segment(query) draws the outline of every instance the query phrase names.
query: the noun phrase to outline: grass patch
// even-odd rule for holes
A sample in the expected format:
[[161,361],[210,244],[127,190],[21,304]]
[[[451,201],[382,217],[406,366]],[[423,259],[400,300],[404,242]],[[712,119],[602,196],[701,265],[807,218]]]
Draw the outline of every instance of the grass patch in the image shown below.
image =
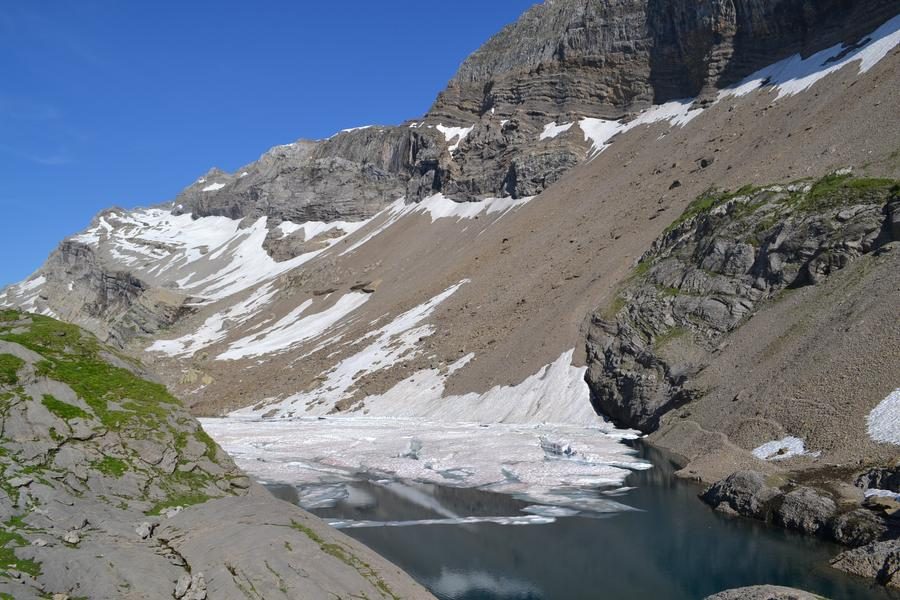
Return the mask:
[[112,457],[105,457],[99,461],[95,461],[90,465],[98,471],[110,477],[120,478],[126,472],[129,470],[129,464],[124,460]]
[[809,192],[794,199],[798,210],[805,212],[811,212],[864,203],[881,203],[891,196],[900,196],[900,182],[892,179],[855,177],[850,174],[831,174],[820,179],[813,184]]
[[0,577],[10,578],[9,571],[16,570],[27,574],[33,577],[41,576],[42,571],[39,563],[31,559],[19,559],[14,553],[15,548],[27,546],[27,542],[18,531],[22,528],[22,522],[20,518],[13,517],[0,528]]
[[0,354],[0,385],[13,386],[18,383],[17,371],[26,363],[23,360],[11,354]]
[[390,588],[371,566],[355,555],[348,549],[340,544],[327,542],[311,529],[295,521],[291,521],[291,527],[304,534],[311,540],[318,545],[323,552],[336,558],[354,569],[375,587],[383,597],[393,600],[402,600]]
[[653,342],[653,346],[654,350],[658,350],[664,347],[671,342],[687,334],[689,329],[682,327],[674,327],[654,337]]
[[43,405],[52,413],[62,419],[68,421],[77,418],[89,419],[90,415],[85,411],[78,407],[59,400],[51,395],[44,395],[42,401]]

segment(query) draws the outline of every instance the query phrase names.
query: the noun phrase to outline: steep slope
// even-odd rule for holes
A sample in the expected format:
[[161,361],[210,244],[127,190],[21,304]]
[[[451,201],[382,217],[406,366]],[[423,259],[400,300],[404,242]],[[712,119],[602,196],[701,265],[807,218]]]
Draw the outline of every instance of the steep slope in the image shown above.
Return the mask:
[[[898,2],[707,2],[697,3],[555,1],[536,7],[469,59],[426,118],[397,128],[377,127],[340,133],[329,140],[280,147],[232,175],[212,171],[172,202],[152,209],[104,212],[87,231],[66,241],[37,274],[0,295],[0,301],[80,323],[142,358],[198,414],[234,417],[206,424],[244,464],[288,478],[277,466],[297,461],[302,438],[315,446],[317,461],[341,472],[424,478],[452,485],[486,486],[560,504],[573,501],[547,492],[565,485],[583,489],[620,485],[629,469],[647,467],[618,442],[635,434],[604,423],[594,412],[584,376],[589,371],[596,403],[622,426],[661,429],[650,438],[694,461],[683,474],[714,480],[744,466],[769,474],[811,472],[840,464],[831,479],[847,482],[864,467],[892,468],[897,444],[867,437],[866,419],[896,384],[893,258],[883,234],[894,214],[890,186],[836,214],[783,212],[721,223],[693,219],[723,198],[714,189],[779,195],[770,185],[811,185],[843,168],[868,179],[899,178],[900,23]],[[644,322],[610,321],[619,312],[635,315],[676,298],[686,306],[676,327],[693,311],[706,318],[710,344],[684,353],[682,372],[641,368],[652,404],[616,380],[618,364],[601,346],[654,345]],[[703,294],[729,292],[727,311],[679,293],[683,284],[654,271],[652,285],[630,289],[640,258],[667,247],[673,230],[688,236],[680,269],[692,268]],[[778,236],[778,225],[791,222],[788,269],[769,266],[758,289],[741,269],[760,259],[744,228]],[[771,461],[752,452],[779,437],[803,439],[810,454],[791,462]],[[846,338],[830,324],[847,314],[857,320],[849,338],[859,358],[843,365],[836,347]],[[582,471],[564,461],[567,438],[593,462]],[[815,284],[772,298],[793,282],[800,266]],[[760,390],[732,407],[744,380]],[[814,393],[826,409],[810,417],[808,401]],[[670,380],[667,390],[651,381],[660,372]],[[316,438],[316,426],[328,426],[333,435]],[[550,457],[547,476],[532,468]],[[440,444],[450,433],[459,453]],[[778,347],[782,329],[794,336]],[[698,222],[722,229],[695,231]],[[719,262],[703,263],[708,248]]]
[[431,596],[373,553],[329,529],[305,512],[276,500],[248,480],[163,386],[140,379],[140,365],[99,344],[93,336],[46,317],[7,311],[0,313],[0,393],[3,439],[0,446],[2,543],[3,565],[0,571],[0,596],[7,598],[45,598],[51,595],[92,598],[246,598],[247,590],[255,590],[258,597],[324,598],[351,592],[373,598],[427,598]]

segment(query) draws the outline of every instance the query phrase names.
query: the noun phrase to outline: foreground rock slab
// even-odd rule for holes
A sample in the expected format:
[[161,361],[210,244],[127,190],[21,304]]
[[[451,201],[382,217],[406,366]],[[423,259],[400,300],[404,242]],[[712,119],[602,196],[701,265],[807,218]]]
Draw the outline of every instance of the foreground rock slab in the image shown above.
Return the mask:
[[708,597],[704,600],[826,600],[821,596],[791,588],[777,586],[763,585],[727,590]]

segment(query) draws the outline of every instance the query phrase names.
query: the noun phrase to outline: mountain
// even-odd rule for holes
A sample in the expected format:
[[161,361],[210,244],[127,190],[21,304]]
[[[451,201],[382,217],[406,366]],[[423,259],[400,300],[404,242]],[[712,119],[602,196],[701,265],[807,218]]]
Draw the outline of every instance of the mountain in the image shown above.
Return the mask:
[[[76,323],[146,364],[195,414],[279,422],[291,417],[343,415],[513,425],[541,423],[603,427],[597,412],[679,456],[683,476],[717,485],[707,498],[714,506],[858,545],[896,537],[896,521],[872,497],[897,493],[900,336],[898,284],[900,109],[900,1],[709,0],[549,0],[532,8],[468,58],[425,116],[397,126],[361,128],[274,148],[234,174],[212,169],[172,200],[146,209],[103,211],[86,231],[65,240],[31,278],[0,293],[2,304]],[[394,470],[396,455],[383,450],[372,462]],[[619,429],[608,432],[617,440],[636,434]]]

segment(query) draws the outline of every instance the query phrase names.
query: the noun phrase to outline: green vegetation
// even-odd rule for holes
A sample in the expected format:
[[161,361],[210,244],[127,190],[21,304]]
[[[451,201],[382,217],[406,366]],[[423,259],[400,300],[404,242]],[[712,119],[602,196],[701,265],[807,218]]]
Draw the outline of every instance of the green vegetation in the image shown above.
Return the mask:
[[688,329],[681,327],[674,327],[654,337],[653,342],[653,346],[654,350],[658,351],[669,343],[683,336],[688,333]]
[[42,572],[39,563],[31,559],[20,559],[15,554],[14,548],[28,546],[27,542],[19,532],[23,527],[22,519],[14,517],[0,527],[0,577],[10,578],[9,571],[14,569],[37,578]]
[[77,418],[89,419],[90,415],[80,408],[57,399],[51,395],[44,395],[42,402],[51,412],[60,418],[67,421]]
[[[127,370],[108,364],[101,356],[102,347],[95,338],[73,326],[39,315],[31,315],[32,323],[27,332],[15,332],[0,325],[0,339],[19,344],[42,355],[45,359],[36,365],[38,374],[68,384],[92,409],[104,426],[116,430],[141,424],[152,429],[165,419],[171,405],[177,404],[177,400],[162,385],[145,381]],[[122,403],[116,407],[111,407],[110,402]]]
[[897,196],[900,192],[900,183],[893,179],[875,178],[860,178],[847,174],[832,174],[824,177],[814,183],[809,193],[792,198],[798,209],[804,212],[809,212],[868,202],[879,203],[885,200],[888,195]]
[[10,354],[0,354],[0,385],[12,386],[18,383],[17,371],[26,363],[22,359]]
[[121,459],[107,456],[100,460],[92,463],[93,468],[107,476],[119,478],[130,469],[127,462]]
[[[42,359],[34,365],[37,375],[68,385],[84,404],[80,407],[46,394],[40,402],[53,414],[66,421],[81,418],[113,431],[127,431],[130,438],[144,438],[181,451],[190,444],[202,444],[200,452],[212,462],[218,463],[218,448],[213,440],[188,417],[177,400],[162,385],[144,380],[127,369],[111,365],[106,359],[115,351],[100,343],[96,338],[74,326],[39,315],[24,315],[8,310],[0,324],[0,339],[18,344],[41,355]],[[139,500],[154,504],[147,514],[158,514],[166,508],[199,504],[223,493],[215,490],[216,477],[198,468],[188,472],[177,469],[172,473],[130,461],[125,449],[116,456],[106,456],[91,463],[93,469],[109,477],[120,478],[130,471],[145,475],[153,481],[153,490]],[[10,368],[3,370],[13,373],[24,363],[11,355],[2,362]],[[64,432],[51,429],[47,435],[59,443],[66,439]],[[40,470],[47,467],[26,467],[18,470],[25,474],[32,468]],[[17,490],[11,489],[6,492],[14,499],[18,496]]]
[[355,555],[348,549],[340,544],[327,542],[310,528],[292,520],[291,527],[296,530],[301,532],[318,545],[323,552],[336,558],[356,570],[359,574],[376,587],[383,597],[393,600],[400,600],[399,596],[395,595],[391,589],[370,565]]

